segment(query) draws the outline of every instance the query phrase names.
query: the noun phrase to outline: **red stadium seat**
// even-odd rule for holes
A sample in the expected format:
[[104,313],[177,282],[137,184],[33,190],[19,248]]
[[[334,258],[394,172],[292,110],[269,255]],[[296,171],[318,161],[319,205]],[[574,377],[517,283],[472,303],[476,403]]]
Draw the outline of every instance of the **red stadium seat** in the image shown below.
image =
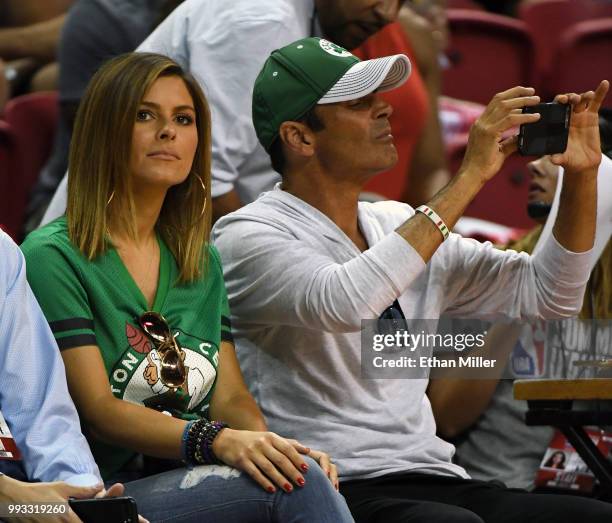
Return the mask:
[[0,222],[17,242],[21,239],[20,232],[23,224],[24,214],[30,192],[51,152],[58,115],[57,92],[27,94],[17,97],[7,103],[4,113],[2,153],[3,157],[2,168],[0,175],[0,186],[4,189],[0,195]]
[[585,19],[588,15],[583,0],[532,0],[527,2],[522,2],[519,7],[519,16],[526,24],[535,44],[534,75],[540,83],[546,81],[550,73],[553,57],[557,49],[562,33],[574,24]]
[[[482,219],[515,228],[528,229],[533,227],[534,223],[526,213],[527,198],[531,179],[525,164],[534,159],[530,157],[523,157],[515,154],[508,158],[499,173],[483,187],[466,210],[465,216]],[[456,173],[460,166],[465,152],[465,144],[462,148],[456,144],[453,148],[447,151],[449,168],[452,173]]]
[[531,66],[534,50],[532,41],[524,22],[507,17],[474,10],[448,9],[448,16],[450,35],[449,58],[452,64],[443,74],[443,93],[449,96],[487,104],[495,93],[503,91],[515,85],[532,85]]
[[[550,93],[583,92],[595,88],[603,78],[612,81],[612,18],[606,18],[599,20],[591,20],[578,23],[566,31],[561,40],[558,51],[555,55],[547,88]],[[604,102],[605,107],[612,107],[612,97],[608,96]]]
[[607,17],[612,17],[612,3],[608,0],[583,0],[584,2],[588,2],[589,6],[588,5],[589,17],[591,19],[597,19]]
[[[566,31],[579,22],[612,16],[612,3],[602,0],[531,0],[526,2],[522,2],[519,7],[519,17],[526,23],[535,44],[534,79],[537,84],[546,88],[548,84],[554,57],[558,51],[562,36]],[[545,98],[551,98],[555,93],[542,92]]]

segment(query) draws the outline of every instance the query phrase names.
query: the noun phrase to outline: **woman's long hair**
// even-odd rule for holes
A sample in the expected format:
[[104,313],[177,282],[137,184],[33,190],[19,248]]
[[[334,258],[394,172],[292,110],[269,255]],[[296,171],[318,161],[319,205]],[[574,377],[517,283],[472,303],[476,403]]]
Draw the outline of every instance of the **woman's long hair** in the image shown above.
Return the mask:
[[197,81],[169,57],[152,53],[128,53],[114,58],[103,65],[91,80],[77,112],[69,159],[68,197],[66,214],[70,239],[88,259],[92,260],[107,250],[108,246],[107,228],[112,215],[112,224],[119,224],[122,233],[135,240],[137,236],[131,174],[129,170],[133,130],[141,101],[152,84],[160,77],[177,76],[183,80],[193,100],[196,116],[198,143],[191,170],[185,181],[170,188],[166,195],[156,227],[159,233],[173,254],[179,268],[179,282],[189,282],[198,278],[206,268],[208,249],[203,248],[209,241],[211,222],[210,171],[211,167],[210,112],[206,99]]

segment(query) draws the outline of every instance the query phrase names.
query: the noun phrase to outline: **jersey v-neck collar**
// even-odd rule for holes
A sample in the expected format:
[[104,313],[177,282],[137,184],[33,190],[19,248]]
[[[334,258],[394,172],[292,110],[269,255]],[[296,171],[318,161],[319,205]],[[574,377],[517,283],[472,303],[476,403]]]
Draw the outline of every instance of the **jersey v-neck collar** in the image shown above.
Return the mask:
[[151,310],[161,312],[167,296],[170,285],[170,278],[172,255],[165,243],[157,233],[156,238],[158,243],[160,254],[158,283],[152,307],[150,307],[145,297],[126,267],[115,247],[110,247],[109,252],[118,268],[118,273],[123,281],[124,286],[132,295],[144,311]]

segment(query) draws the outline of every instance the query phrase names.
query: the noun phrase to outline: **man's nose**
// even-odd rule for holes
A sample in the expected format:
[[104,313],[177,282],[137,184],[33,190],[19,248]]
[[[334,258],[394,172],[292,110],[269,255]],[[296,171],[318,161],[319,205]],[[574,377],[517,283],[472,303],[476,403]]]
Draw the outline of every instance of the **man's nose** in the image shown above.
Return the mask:
[[374,103],[375,115],[377,119],[382,117],[389,118],[393,112],[393,108],[390,103],[387,102],[380,94],[376,93]]

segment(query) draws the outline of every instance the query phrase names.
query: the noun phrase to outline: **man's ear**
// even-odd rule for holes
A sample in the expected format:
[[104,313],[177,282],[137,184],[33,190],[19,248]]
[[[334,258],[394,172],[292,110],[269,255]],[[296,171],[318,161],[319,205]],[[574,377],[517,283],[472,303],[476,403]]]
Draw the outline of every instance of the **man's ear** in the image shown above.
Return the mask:
[[279,136],[289,151],[299,156],[309,157],[314,154],[314,148],[316,141],[315,133],[306,125],[302,123],[293,121],[286,121],[281,124],[279,131]]

